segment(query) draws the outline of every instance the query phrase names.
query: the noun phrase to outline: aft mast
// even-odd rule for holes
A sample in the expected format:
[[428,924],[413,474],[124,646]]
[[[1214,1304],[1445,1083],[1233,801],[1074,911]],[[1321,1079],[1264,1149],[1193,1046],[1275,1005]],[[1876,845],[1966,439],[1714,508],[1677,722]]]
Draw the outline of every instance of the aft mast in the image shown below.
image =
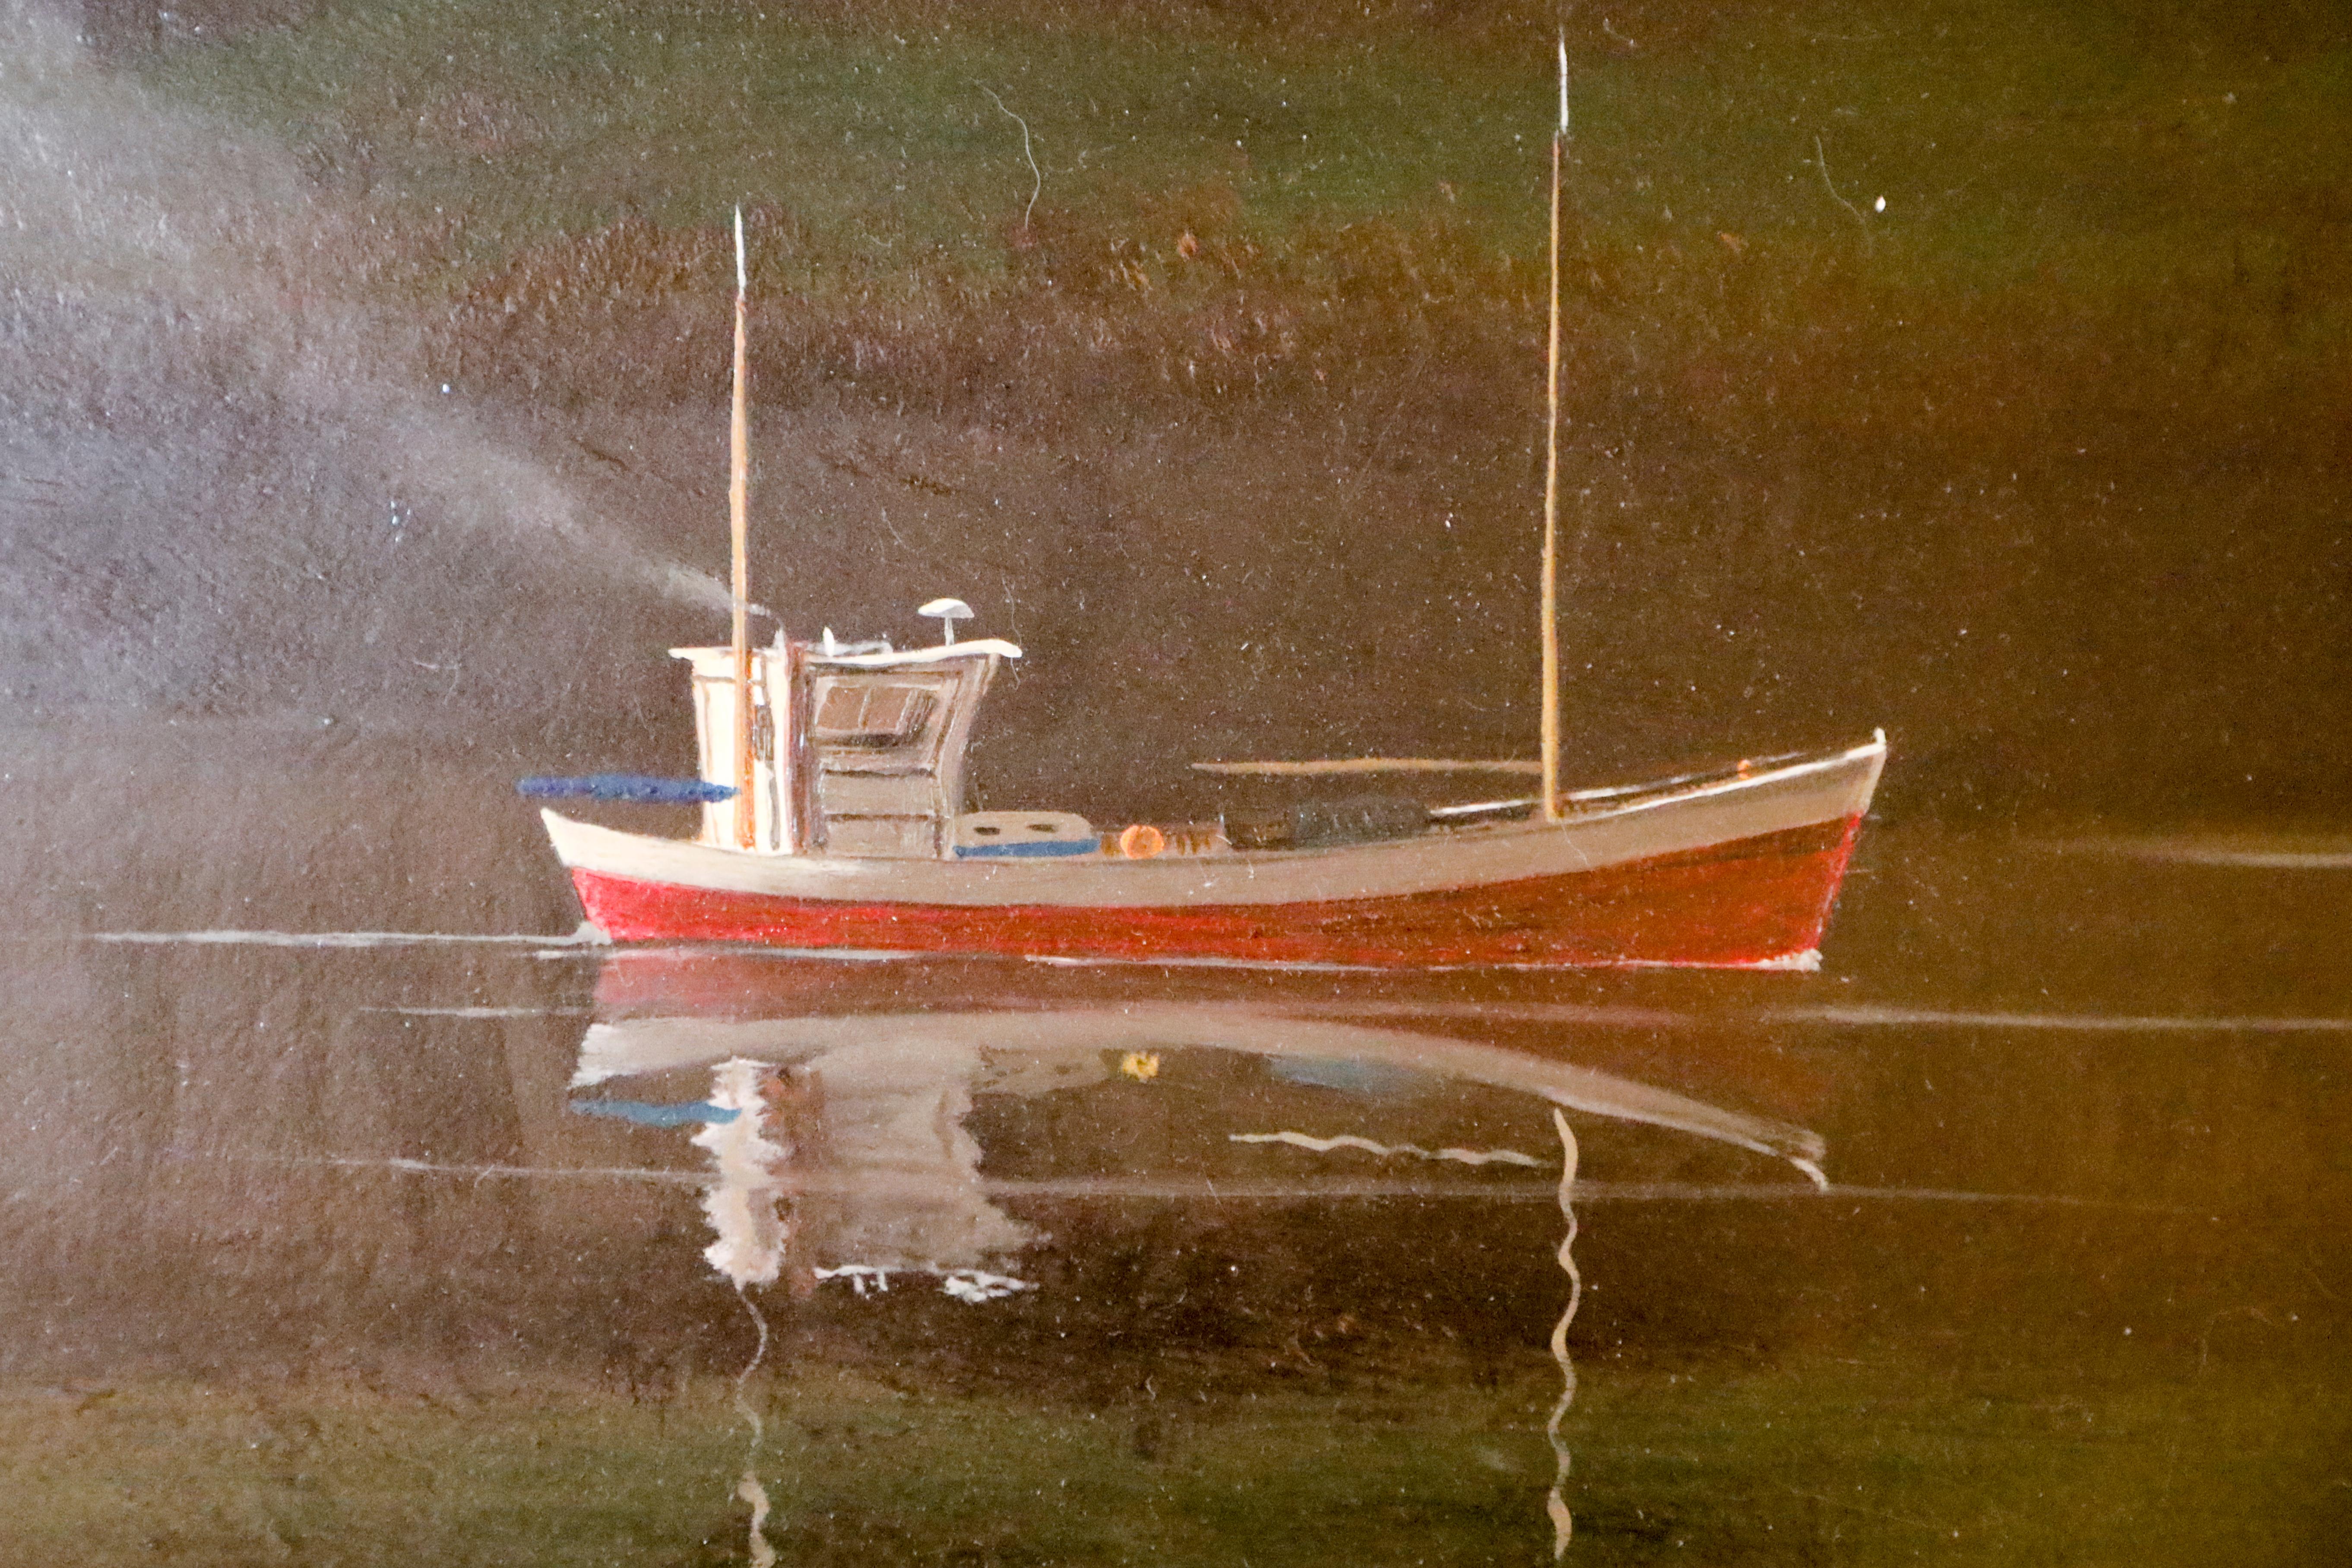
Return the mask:
[[756,847],[754,731],[752,706],[753,660],[748,627],[748,279],[740,205],[734,210],[734,240],[738,290],[735,303],[729,500],[731,541],[731,649],[734,675],[734,748],[736,765],[737,808],[734,813],[738,847],[748,850]]
[[1561,821],[1563,815],[1559,783],[1560,717],[1557,564],[1558,537],[1560,324],[1560,239],[1562,169],[1565,142],[1570,133],[1567,58],[1563,34],[1559,42],[1559,119],[1552,142],[1549,219],[1549,302],[1547,376],[1547,456],[1541,573],[1541,803],[1544,820]]

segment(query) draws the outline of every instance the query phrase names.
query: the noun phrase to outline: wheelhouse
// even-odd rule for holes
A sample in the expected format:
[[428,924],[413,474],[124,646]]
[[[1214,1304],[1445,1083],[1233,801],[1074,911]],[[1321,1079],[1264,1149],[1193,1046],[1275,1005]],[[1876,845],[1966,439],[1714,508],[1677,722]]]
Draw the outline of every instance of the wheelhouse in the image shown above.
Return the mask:
[[[838,645],[828,636],[820,643],[782,642],[751,652],[751,795],[705,805],[698,843],[737,848],[741,811],[751,811],[753,853],[824,854],[887,858],[955,858],[958,820],[964,801],[966,753],[981,699],[1003,661],[1021,658],[1021,648],[1002,639],[979,639],[900,651],[883,644]],[[700,778],[714,784],[735,787],[736,683],[731,648],[706,646],[671,650],[691,667]]]

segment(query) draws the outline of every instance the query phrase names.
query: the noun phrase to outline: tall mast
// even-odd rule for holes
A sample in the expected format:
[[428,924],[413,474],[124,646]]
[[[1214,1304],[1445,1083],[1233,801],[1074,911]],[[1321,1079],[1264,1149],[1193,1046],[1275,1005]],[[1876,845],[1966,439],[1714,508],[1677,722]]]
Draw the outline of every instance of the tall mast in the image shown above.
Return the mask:
[[734,212],[734,238],[738,289],[735,300],[729,501],[731,539],[731,646],[734,671],[734,718],[737,789],[734,816],[739,847],[749,850],[756,847],[752,695],[752,660],[748,625],[748,281],[740,205]]
[[1559,115],[1552,142],[1549,225],[1549,310],[1548,352],[1545,522],[1541,563],[1541,776],[1543,817],[1549,822],[1562,819],[1559,785],[1560,714],[1557,573],[1560,353],[1560,241],[1563,149],[1570,133],[1567,58],[1563,33],[1559,43]]

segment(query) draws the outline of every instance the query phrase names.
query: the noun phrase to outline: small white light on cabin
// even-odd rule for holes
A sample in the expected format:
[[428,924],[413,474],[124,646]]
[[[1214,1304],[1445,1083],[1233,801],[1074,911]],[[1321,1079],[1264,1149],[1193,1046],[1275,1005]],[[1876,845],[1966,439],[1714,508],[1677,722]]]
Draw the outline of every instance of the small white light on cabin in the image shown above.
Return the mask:
[[1874,210],[1882,213],[1885,210],[1887,204],[1884,195],[1877,197],[1874,205]]

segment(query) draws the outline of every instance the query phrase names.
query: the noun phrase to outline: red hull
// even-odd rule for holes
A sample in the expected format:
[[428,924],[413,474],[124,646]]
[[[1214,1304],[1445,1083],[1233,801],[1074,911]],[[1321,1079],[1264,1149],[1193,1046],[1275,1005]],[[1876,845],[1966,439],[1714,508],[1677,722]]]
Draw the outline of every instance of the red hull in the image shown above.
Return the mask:
[[589,919],[615,941],[750,942],[776,947],[1154,962],[1197,961],[1392,967],[1465,965],[1600,966],[1635,963],[1738,967],[1795,960],[1817,950],[1861,822],[1857,816],[1596,870],[1400,897],[1276,904],[1104,909],[1060,906],[878,904],[806,900],[651,882],[574,868],[571,874]]

